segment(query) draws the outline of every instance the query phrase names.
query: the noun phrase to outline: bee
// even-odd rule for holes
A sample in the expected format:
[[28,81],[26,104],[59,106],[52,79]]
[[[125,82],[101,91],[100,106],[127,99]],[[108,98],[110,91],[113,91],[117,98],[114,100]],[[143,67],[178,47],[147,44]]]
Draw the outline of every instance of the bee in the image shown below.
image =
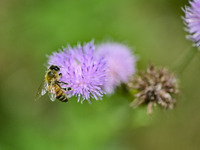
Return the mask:
[[50,99],[53,101],[56,99],[60,100],[62,102],[67,102],[68,100],[68,95],[66,95],[66,92],[71,90],[71,88],[64,88],[60,85],[63,84],[67,85],[69,84],[58,80],[62,77],[62,73],[59,73],[60,69],[59,67],[55,65],[51,65],[47,71],[46,72],[44,81],[42,83],[38,89],[37,93],[36,94],[36,99],[37,99],[42,96],[46,94],[47,90],[48,91]]

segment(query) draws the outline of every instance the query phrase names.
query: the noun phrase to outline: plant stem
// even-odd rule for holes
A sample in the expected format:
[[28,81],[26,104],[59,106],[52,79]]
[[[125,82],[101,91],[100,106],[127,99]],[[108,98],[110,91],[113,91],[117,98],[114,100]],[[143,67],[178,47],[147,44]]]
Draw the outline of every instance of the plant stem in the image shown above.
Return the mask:
[[187,55],[186,54],[185,58],[182,63],[179,64],[177,68],[177,72],[181,74],[181,73],[185,72],[184,71],[192,60],[197,52],[198,52],[198,49],[195,47],[191,47],[193,48],[189,49],[189,51]]

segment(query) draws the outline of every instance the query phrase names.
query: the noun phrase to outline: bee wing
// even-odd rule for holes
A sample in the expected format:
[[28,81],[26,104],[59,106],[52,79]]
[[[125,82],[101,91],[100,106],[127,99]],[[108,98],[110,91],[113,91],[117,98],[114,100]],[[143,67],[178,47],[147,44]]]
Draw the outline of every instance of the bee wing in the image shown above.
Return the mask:
[[45,81],[43,81],[39,87],[35,97],[35,101],[36,100],[42,96],[45,95],[48,89],[48,83]]
[[51,100],[51,101],[55,101],[56,97],[56,89],[54,85],[52,84],[56,84],[52,82],[50,86],[49,95],[49,96]]

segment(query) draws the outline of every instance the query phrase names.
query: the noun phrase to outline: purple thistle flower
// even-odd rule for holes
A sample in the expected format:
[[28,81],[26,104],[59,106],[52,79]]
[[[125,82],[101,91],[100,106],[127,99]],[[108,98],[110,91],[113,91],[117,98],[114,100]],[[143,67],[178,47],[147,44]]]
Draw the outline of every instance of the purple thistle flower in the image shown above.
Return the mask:
[[115,87],[120,85],[122,83],[127,83],[129,78],[130,77],[135,73],[136,69],[135,67],[137,58],[131,54],[131,49],[129,48],[125,45],[117,43],[111,43],[107,42],[109,43],[104,43],[98,46],[97,47],[97,51],[96,55],[100,57],[104,57],[106,60],[108,64],[108,79],[106,83],[103,88],[104,88],[105,92],[110,94],[114,92]]
[[91,97],[97,99],[95,100],[101,99],[104,93],[103,89],[102,91],[102,86],[105,84],[106,80],[106,72],[107,68],[106,61],[101,57],[96,58],[94,54],[95,47],[93,42],[89,42],[91,43],[84,44],[83,48],[79,43],[78,46],[73,48],[69,46],[67,48],[63,48],[63,52],[61,49],[59,52],[55,52],[50,56],[47,57],[49,58],[48,63],[50,65],[56,65],[60,67],[60,71],[62,74],[62,76],[60,80],[69,84],[68,86],[72,88],[72,89],[68,94],[72,96],[78,96],[78,103],[81,99],[81,103],[86,99],[90,104],[90,99]]
[[194,45],[198,47],[200,46],[200,0],[194,0],[189,2],[191,6],[186,6],[183,10],[185,13],[185,17],[183,18],[185,23],[187,27],[186,26],[186,31],[189,32],[190,35],[187,35],[186,38],[194,42]]

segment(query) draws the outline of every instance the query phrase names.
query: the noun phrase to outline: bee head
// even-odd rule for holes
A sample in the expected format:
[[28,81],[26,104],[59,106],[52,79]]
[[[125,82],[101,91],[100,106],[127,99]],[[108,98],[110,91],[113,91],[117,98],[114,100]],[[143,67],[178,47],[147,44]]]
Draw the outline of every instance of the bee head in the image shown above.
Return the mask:
[[58,72],[60,71],[60,68],[59,67],[55,65],[51,65],[49,68],[50,70]]

